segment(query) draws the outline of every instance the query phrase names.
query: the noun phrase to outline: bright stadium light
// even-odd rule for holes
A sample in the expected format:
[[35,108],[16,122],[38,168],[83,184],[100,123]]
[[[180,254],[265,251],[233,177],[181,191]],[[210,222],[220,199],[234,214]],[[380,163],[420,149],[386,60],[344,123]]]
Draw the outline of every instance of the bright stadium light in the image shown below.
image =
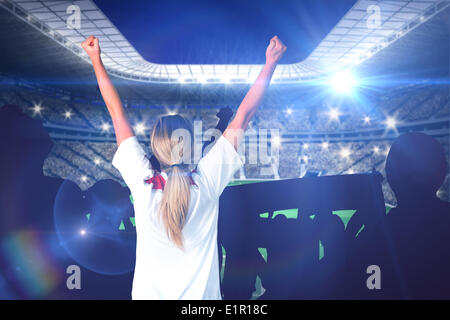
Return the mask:
[[321,144],[322,149],[327,150],[329,147],[329,143],[325,141]]
[[341,115],[338,109],[337,108],[333,108],[329,110],[328,115],[331,121],[332,120],[337,120],[335,121],[339,120],[340,115]]
[[32,107],[33,115],[41,115],[41,113],[43,109],[40,104],[36,104]]
[[307,143],[303,144],[303,149],[309,149],[309,145],[310,144]]
[[305,155],[305,156],[302,157],[302,158],[305,163],[308,162],[309,158],[309,157]]
[[84,236],[85,234],[86,236],[86,230],[85,229],[81,229],[80,231],[80,235]]
[[101,128],[103,132],[108,132],[110,130],[111,126],[109,123],[102,123]]
[[378,154],[380,152],[380,148],[376,146],[373,148],[373,152],[376,154]]
[[353,88],[356,84],[356,81],[354,77],[350,71],[346,70],[344,71],[340,71],[331,76],[329,82],[335,92],[343,94],[347,94],[351,92]]
[[345,147],[341,149],[339,153],[341,157],[341,158],[345,159],[349,159],[351,154],[351,152],[349,148],[345,148]]
[[389,129],[395,129],[397,125],[397,120],[393,117],[387,117],[386,122],[385,120],[386,126]]
[[87,176],[83,175],[82,177],[81,175],[81,180],[82,182],[86,182],[88,180]]
[[369,124],[371,122],[371,118],[369,116],[365,116],[367,117],[364,117],[364,122],[365,124]]
[[138,123],[134,128],[134,129],[137,134],[144,134],[146,129],[145,124],[142,123]]
[[95,165],[99,165],[101,162],[100,158],[95,158],[94,161]]
[[293,110],[291,108],[287,108],[286,111],[287,114],[290,115],[292,114]]
[[68,120],[66,119],[71,119],[72,115],[71,111],[69,110],[67,110],[64,114],[65,119]]
[[281,143],[281,139],[280,136],[275,136],[271,138],[271,142],[274,147],[279,147]]

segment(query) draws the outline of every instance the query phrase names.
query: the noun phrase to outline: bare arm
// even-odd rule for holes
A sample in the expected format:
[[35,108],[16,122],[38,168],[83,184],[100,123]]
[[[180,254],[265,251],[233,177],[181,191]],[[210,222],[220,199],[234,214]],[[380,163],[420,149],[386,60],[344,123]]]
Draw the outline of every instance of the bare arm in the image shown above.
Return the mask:
[[116,136],[117,144],[119,145],[128,138],[134,136],[134,133],[130,125],[119,96],[107,73],[101,60],[99,43],[98,38],[91,36],[83,42],[82,46],[89,56],[92,62],[100,91],[109,112],[111,116]]
[[271,40],[266,52],[266,63],[255,82],[250,89],[243,100],[238,109],[235,117],[229,125],[224,133],[225,138],[231,142],[237,150],[243,137],[244,133],[247,128],[248,124],[256,112],[264,97],[278,62],[286,50],[286,46],[275,35]]

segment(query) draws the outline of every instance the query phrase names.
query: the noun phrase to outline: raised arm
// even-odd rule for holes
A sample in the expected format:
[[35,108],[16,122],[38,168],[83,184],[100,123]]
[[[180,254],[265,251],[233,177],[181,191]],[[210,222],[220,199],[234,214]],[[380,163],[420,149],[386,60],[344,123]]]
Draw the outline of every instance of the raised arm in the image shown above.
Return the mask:
[[266,63],[256,80],[246,95],[239,107],[234,118],[227,128],[224,133],[225,138],[231,142],[237,150],[249,123],[263,99],[268,87],[277,64],[280,59],[286,50],[286,47],[276,35],[270,41],[270,43],[266,51]]
[[106,71],[101,59],[99,41],[97,37],[91,36],[81,44],[82,48],[86,51],[92,62],[100,91],[109,112],[111,116],[115,132],[117,143],[119,145],[126,139],[135,135],[129,123],[119,96]]

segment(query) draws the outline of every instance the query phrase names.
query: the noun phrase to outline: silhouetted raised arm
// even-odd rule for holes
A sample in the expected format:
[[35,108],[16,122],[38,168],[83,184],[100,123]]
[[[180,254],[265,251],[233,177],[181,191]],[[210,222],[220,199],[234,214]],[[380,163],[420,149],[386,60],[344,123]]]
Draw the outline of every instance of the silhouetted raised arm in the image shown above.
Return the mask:
[[243,100],[238,109],[235,117],[229,125],[223,135],[234,145],[236,151],[241,141],[248,124],[254,115],[257,109],[260,105],[263,99],[269,85],[277,64],[286,50],[286,47],[276,35],[271,40],[266,52],[266,63],[255,82],[250,89]]
[[99,41],[97,37],[91,36],[81,44],[82,48],[86,51],[92,62],[100,91],[109,112],[111,116],[116,136],[117,144],[120,145],[122,141],[123,141],[130,137],[134,136],[134,132],[130,125],[119,96],[106,71],[101,59]]

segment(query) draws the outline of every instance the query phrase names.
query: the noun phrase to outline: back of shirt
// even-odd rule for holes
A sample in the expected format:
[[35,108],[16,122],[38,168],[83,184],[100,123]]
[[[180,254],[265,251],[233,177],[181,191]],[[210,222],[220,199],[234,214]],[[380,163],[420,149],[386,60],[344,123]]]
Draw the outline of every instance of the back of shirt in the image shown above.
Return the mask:
[[190,202],[186,223],[182,230],[184,248],[180,249],[169,240],[159,215],[159,206],[167,176],[164,172],[160,175],[152,170],[150,163],[136,137],[132,137],[122,142],[113,159],[113,164],[119,171],[133,194],[137,237],[136,262],[132,295],[132,299],[221,299],[217,241],[218,203],[219,197],[236,172],[242,165],[240,158],[233,146],[225,137],[221,136],[205,157],[201,159],[192,177],[195,184],[191,188]]

